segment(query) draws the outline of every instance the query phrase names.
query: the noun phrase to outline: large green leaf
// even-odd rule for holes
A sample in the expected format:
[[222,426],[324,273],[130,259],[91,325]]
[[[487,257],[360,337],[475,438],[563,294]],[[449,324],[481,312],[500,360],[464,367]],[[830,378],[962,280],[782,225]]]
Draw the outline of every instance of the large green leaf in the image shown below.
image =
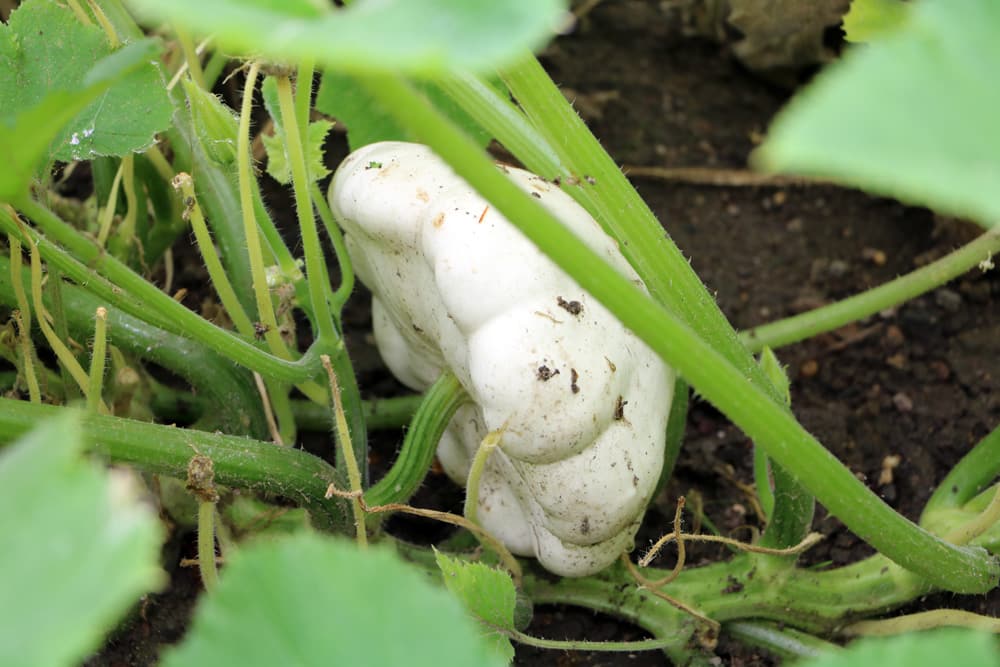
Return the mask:
[[171,21],[202,34],[212,34],[221,48],[245,55],[259,55],[287,62],[311,57],[327,67],[356,72],[394,71],[433,77],[455,68],[484,71],[510,62],[524,50],[541,46],[554,32],[565,10],[565,0],[360,0],[341,10],[310,0],[171,0],[128,0],[128,4],[146,21]]
[[192,665],[240,665],[244,667],[261,667],[311,665],[404,665],[408,667],[490,667],[504,664],[481,637],[479,628],[465,613],[458,601],[388,550],[379,547],[360,552],[352,543],[304,532],[288,538],[254,544],[238,551],[223,570],[217,588],[201,602],[186,641],[164,658],[163,667],[186,667]]
[[118,480],[83,458],[81,432],[75,413],[65,415],[45,423],[5,450],[0,457],[0,530],[5,546],[0,551],[0,589],[5,604],[0,604],[0,664],[40,667],[76,664],[99,644],[103,636],[140,596],[160,584],[163,575],[158,566],[161,531],[153,513],[136,501],[127,477]]
[[[144,40],[132,44],[99,61],[85,76],[82,88],[75,91],[54,91],[47,94],[38,102],[18,112],[0,106],[0,113],[5,110],[12,115],[0,116],[0,153],[5,161],[0,174],[0,201],[11,201],[26,192],[31,180],[40,164],[51,158],[53,141],[62,129],[85,107],[111,85],[129,72],[147,62],[159,52],[159,46],[152,40]],[[0,41],[6,38],[9,32],[0,28]],[[4,75],[0,59],[0,78]]]
[[436,551],[436,559],[447,588],[458,597],[475,618],[484,624],[486,634],[498,656],[508,662],[514,658],[514,650],[509,638],[497,630],[515,630],[514,617],[516,601],[516,593],[511,576],[497,569],[478,562],[465,562]]
[[843,651],[825,654],[817,658],[797,663],[797,667],[941,667],[945,665],[957,665],[981,667],[1000,667],[1000,658],[995,637],[987,633],[955,628],[948,628],[920,633],[906,634],[888,638],[871,638],[858,640]]
[[825,177],[947,213],[972,218],[987,227],[1000,222],[1000,137],[997,120],[1000,98],[997,74],[1000,70],[1000,4],[994,0],[924,0],[911,4],[905,24],[875,42],[851,49],[841,62],[830,66],[779,115],[754,160],[765,168]]
[[[82,25],[69,9],[52,0],[28,0],[11,14],[8,24],[0,29],[0,97],[4,102],[0,107],[0,120],[9,127],[20,121],[25,113],[37,114],[53,91],[80,93],[88,87],[92,70],[98,62],[113,52],[103,31],[94,26]],[[153,143],[155,133],[169,127],[172,109],[159,68],[148,57],[141,66],[133,67],[115,84],[103,90],[66,124],[60,113],[61,127],[49,145],[49,158],[64,160],[85,159],[105,155],[123,155],[146,148]]]

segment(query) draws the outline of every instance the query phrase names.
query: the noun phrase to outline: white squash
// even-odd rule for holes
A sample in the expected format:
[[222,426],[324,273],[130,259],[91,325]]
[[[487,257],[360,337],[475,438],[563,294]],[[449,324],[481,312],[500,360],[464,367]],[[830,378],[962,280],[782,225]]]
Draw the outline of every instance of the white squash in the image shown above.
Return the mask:
[[[581,576],[602,570],[630,546],[662,468],[666,421],[672,396],[673,374],[659,358],[542,253],[424,145],[393,142],[368,145],[348,157],[336,172],[329,193],[331,208],[346,232],[347,244],[357,274],[372,291],[375,338],[385,362],[399,380],[417,390],[426,389],[446,367],[455,374],[474,402],[460,409],[439,446],[438,456],[447,473],[463,485],[472,459],[486,433],[506,425],[501,444],[488,461],[480,482],[478,519],[516,554],[536,557],[546,569],[564,576]],[[518,186],[535,197],[622,274],[642,284],[615,245],[586,212],[555,185],[523,170],[499,165]]]

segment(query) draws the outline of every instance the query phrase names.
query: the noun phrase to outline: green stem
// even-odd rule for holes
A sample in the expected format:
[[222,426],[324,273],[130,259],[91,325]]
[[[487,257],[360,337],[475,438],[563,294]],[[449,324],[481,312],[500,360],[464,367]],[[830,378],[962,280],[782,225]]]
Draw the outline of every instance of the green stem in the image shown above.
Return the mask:
[[787,659],[815,658],[823,654],[839,651],[841,647],[835,644],[793,629],[772,623],[749,621],[738,621],[724,625],[724,631],[742,642],[760,647]]
[[226,312],[238,331],[245,336],[254,336],[254,327],[242,306],[219,258],[196,196],[193,180],[189,174],[181,172],[173,180],[174,187],[179,188],[184,198],[197,246],[203,259],[211,281]]
[[355,284],[355,276],[343,235],[334,218],[326,199],[323,195],[318,184],[314,182],[311,186],[312,200],[333,246],[341,276],[341,282],[336,290],[330,297],[330,302],[333,312],[338,316],[353,291]]
[[216,562],[215,535],[215,515],[216,503],[204,500],[199,500],[198,507],[197,545],[199,569],[204,587],[208,591],[212,591],[218,583],[218,572]]
[[[761,570],[748,556],[738,556],[727,562],[686,569],[669,585],[666,592],[714,620],[724,623],[749,619],[774,621],[809,633],[830,634],[851,618],[859,618],[890,610],[932,590],[927,582],[878,555],[850,566],[822,572],[792,568]],[[530,576],[524,578],[524,591],[536,604],[563,604],[581,606],[629,620],[658,637],[674,636],[682,644],[694,629],[693,620],[682,612],[658,599],[651,592],[627,583],[620,569],[611,569],[595,577],[552,579]],[[643,574],[650,580],[662,577],[666,571],[642,568]],[[719,592],[739,586],[738,592]]]
[[260,62],[253,62],[247,72],[240,114],[237,138],[237,157],[241,218],[243,222],[243,231],[249,257],[252,285],[256,301],[257,315],[265,330],[264,336],[269,348],[273,354],[284,359],[291,357],[279,333],[266,276],[265,264],[253,206],[252,169],[250,150],[250,123],[252,112],[253,94],[260,69]]
[[770,521],[774,510],[774,493],[771,487],[770,467],[768,457],[761,447],[754,447],[752,461],[754,481],[754,488],[765,520]]
[[457,73],[452,77],[436,82],[440,89],[480,124],[531,171],[552,178],[556,177],[567,178],[572,175],[548,142],[527,119],[522,111],[505,96],[476,76],[466,73]]
[[[32,300],[38,323],[46,340],[62,366],[85,396],[88,388],[88,379],[87,374],[67,346],[48,323],[43,306],[41,264],[38,249],[35,244],[30,244],[30,251],[31,263],[30,267]],[[65,319],[60,311],[61,323],[65,327]],[[50,293],[50,299],[52,294],[53,289]]]
[[107,311],[104,307],[98,307],[95,312],[95,330],[89,377],[89,385],[87,397],[87,406],[88,410],[95,413],[99,411],[101,399],[106,358],[106,333]]
[[302,133],[309,126],[312,103],[313,81],[315,70],[315,60],[304,60],[299,64],[296,76],[296,84],[294,104],[296,124]]
[[493,451],[501,445],[505,425],[499,429],[488,433],[482,441],[475,454],[471,463],[466,485],[466,495],[463,512],[464,516],[472,522],[478,525],[478,514],[480,483],[481,476]]
[[186,99],[180,92],[174,93],[175,109],[173,128],[168,131],[169,142],[174,151],[174,169],[194,174],[197,197],[210,227],[228,275],[241,278],[234,286],[241,303],[248,314],[256,311],[252,283],[244,278],[251,275],[249,255],[243,229],[236,163],[221,164],[214,159],[206,143],[214,141],[221,142],[234,141],[232,135],[222,131],[212,132],[213,128],[203,121],[197,128],[198,118],[190,109],[197,103],[191,90]]
[[[335,474],[331,466],[320,459],[298,449],[277,447],[270,443],[247,438],[166,426],[109,416],[88,414],[82,417],[82,428],[90,450],[107,457],[111,463],[131,465],[145,472],[184,478],[194,450],[213,461],[216,484],[244,488],[289,498],[311,510],[319,526],[329,526],[334,519],[333,504],[322,499]],[[0,398],[0,442],[9,443],[43,421],[56,417],[63,408]]]
[[122,183],[123,190],[126,200],[126,210],[121,222],[113,239],[113,247],[117,246],[119,256],[124,259],[138,254],[132,252],[135,243],[138,206],[135,186],[134,153],[122,157],[121,166],[123,174]]
[[429,145],[516,227],[722,411],[860,537],[902,565],[955,592],[981,592],[991,589],[1000,578],[1000,564],[982,549],[954,546],[923,530],[894,511],[863,484],[798,423],[788,410],[774,401],[776,392],[754,362],[752,372],[733,364],[717,350],[720,334],[704,339],[633,285],[560,223],[558,219],[506,178],[468,137],[445,119],[421,96],[399,78],[373,76],[360,78],[368,90],[413,135]]
[[338,378],[327,355],[323,355],[321,358],[329,377],[331,405],[338,449],[342,451],[351,492],[360,496],[350,499],[354,517],[357,545],[363,549],[367,547],[367,530],[364,511],[362,507],[360,495],[364,492],[362,478],[342,403],[340,386]]
[[206,86],[206,82],[200,58],[196,52],[195,46],[190,34],[187,30],[177,25],[173,25],[174,30],[182,49],[188,66],[188,70],[192,78],[197,85],[204,90],[209,90]]
[[[199,425],[212,430],[220,429],[231,432],[263,435],[266,431],[259,407],[259,400],[248,373],[231,362],[200,345],[152,326],[117,309],[108,311],[109,340],[111,344],[136,356],[150,360],[179,374],[197,389],[198,397],[205,402],[205,417]],[[82,340],[89,336],[93,325],[93,313],[104,303],[82,288],[68,284],[63,287],[64,312],[70,332]],[[11,305],[16,304],[15,288],[19,281],[0,281],[0,303]],[[0,272],[9,271],[15,260],[0,256]],[[22,270],[20,274],[23,280],[27,271]]]
[[545,649],[568,651],[631,652],[635,651],[660,650],[673,646],[677,642],[676,638],[662,639],[653,639],[630,641],[598,641],[576,640],[551,640],[533,636],[514,630],[497,630],[519,643]]
[[957,544],[966,544],[982,535],[1000,521],[1000,488],[998,486],[989,505],[977,516],[971,521],[953,530],[946,535],[946,539]]
[[0,210],[0,225],[5,232],[16,234],[22,242],[36,241],[43,258],[76,282],[106,301],[108,306],[124,311],[179,336],[190,338],[228,358],[266,376],[294,383],[304,381],[314,376],[319,367],[319,350],[313,347],[298,361],[293,362],[277,358],[261,350],[249,342],[210,323],[171,298],[116,259],[103,252],[89,240],[35,201],[26,198],[18,207],[49,236],[68,249],[72,256],[46,239],[27,230],[27,236],[22,237],[22,231],[4,211]]
[[[775,461],[769,461],[764,451],[755,445],[754,450],[754,462],[757,493],[765,510],[768,522],[760,541],[760,546],[773,549],[786,549],[800,543],[810,531],[815,511],[815,502],[808,490],[804,488],[796,477]],[[784,369],[770,348],[766,348],[761,352],[760,365],[769,381],[776,388],[787,410],[791,404],[790,381]],[[797,556],[762,556],[762,558],[776,558],[794,561]]]
[[113,179],[107,199],[107,205],[98,213],[98,219],[99,223],[98,228],[97,242],[100,247],[104,248],[111,231],[118,200],[120,186],[124,171],[124,163],[119,161],[119,166]]
[[23,311],[15,310],[12,315],[17,327],[21,357],[20,369],[23,374],[28,388],[29,400],[36,404],[41,403],[41,390],[35,370],[34,348],[31,339],[30,330],[25,325],[23,319]]
[[[370,506],[407,502],[423,481],[431,465],[438,444],[457,409],[469,399],[461,385],[452,373],[445,371],[428,390],[417,410],[395,462],[385,476],[365,493],[365,502]],[[374,409],[380,408],[387,401],[381,401],[373,404]]]
[[229,60],[229,56],[225,53],[218,50],[212,52],[207,63],[204,68],[204,74],[206,90],[211,90],[214,86]]
[[983,489],[987,487],[1000,472],[1000,425],[984,438],[956,464],[937,488],[925,507],[921,521],[928,515],[939,510],[960,507]]
[[[57,341],[66,343],[66,357],[60,357],[60,371],[62,375],[66,400],[70,401],[78,399],[86,393],[86,387],[78,384],[79,380],[74,371],[63,359],[69,358],[76,362],[82,374],[83,370],[76,352],[70,348],[71,339],[67,328],[62,296],[64,284],[62,273],[56,268],[49,266],[47,270],[47,276],[44,287],[44,294],[48,304],[48,312]],[[36,255],[36,246],[32,246],[32,262]]]
[[741,338],[749,349],[757,351],[766,346],[777,347],[800,341],[874,314],[938,287],[970,270],[994,254],[1000,253],[1000,229],[994,228],[970,243],[923,267],[880,286],[832,304],[788,318],[754,328],[741,333]]
[[280,110],[286,136],[286,149],[291,167],[293,189],[306,266],[310,298],[319,341],[333,341],[339,339],[327,299],[327,290],[329,283],[324,256],[316,225],[310,193],[311,179],[307,169],[291,83],[287,76],[278,76],[276,80]]
[[36,356],[31,334],[31,309],[24,288],[24,273],[22,269],[22,245],[16,236],[8,235],[10,262],[9,268],[11,279],[9,284],[13,286],[13,292],[15,299],[15,318],[18,328],[18,333],[22,356],[21,369],[24,374],[29,393],[29,398],[32,403],[41,403],[41,393],[36,373],[34,368]]

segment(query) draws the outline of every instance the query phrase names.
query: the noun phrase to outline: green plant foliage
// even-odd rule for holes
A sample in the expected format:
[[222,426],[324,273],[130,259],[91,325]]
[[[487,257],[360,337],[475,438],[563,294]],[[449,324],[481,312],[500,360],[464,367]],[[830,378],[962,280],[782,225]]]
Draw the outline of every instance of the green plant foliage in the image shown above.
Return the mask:
[[565,10],[564,0],[404,0],[356,1],[343,10],[328,10],[312,0],[291,0],[287,2],[232,0],[128,0],[128,4],[148,22],[168,20],[202,34],[212,33],[220,48],[246,55],[259,55],[282,61],[313,59],[330,68],[358,72],[393,71],[425,76],[438,75],[455,68],[483,71],[512,61],[523,50],[538,47],[552,34]]
[[904,26],[876,42],[850,50],[841,62],[829,67],[778,116],[763,147],[755,154],[756,163],[765,168],[824,177],[974,220],[989,228],[1000,220],[1000,134],[996,130],[996,109],[1000,107],[1000,88],[995,84],[1000,65],[1000,42],[996,38],[996,26],[1000,24],[1000,4],[992,0],[926,0],[913,5]]
[[236,664],[246,667],[284,665],[406,665],[410,667],[490,666],[503,664],[480,636],[480,630],[451,595],[437,587],[387,549],[375,548],[360,552],[354,544],[306,532],[291,537],[250,545],[237,552],[222,571],[218,587],[201,602],[186,641],[165,656],[164,667]]
[[[0,28],[0,99],[5,100],[0,110],[0,117],[9,125],[13,119],[30,110],[35,114],[54,90],[80,94],[87,86],[87,78],[99,60],[113,53],[107,37],[98,27],[82,25],[70,10],[51,0],[29,0],[12,13],[6,28]],[[49,158],[63,160],[89,159],[97,156],[122,155],[145,149],[153,143],[155,133],[170,127],[172,108],[158,67],[147,57],[141,66],[135,67],[115,84],[103,91],[58,132],[49,146]]]
[[1000,667],[1000,658],[995,637],[987,633],[961,629],[949,628],[919,633],[904,634],[888,638],[869,638],[856,641],[843,651],[825,654],[817,658],[797,663],[798,667],[939,667],[943,665],[966,665],[980,667]]
[[189,78],[181,78],[193,121],[193,129],[199,138],[208,158],[221,166],[233,165],[236,161],[237,153],[238,118],[236,114],[212,93],[206,91]]
[[514,650],[509,639],[496,629],[515,630],[514,620],[516,600],[516,592],[510,576],[497,569],[478,562],[469,562],[450,557],[438,551],[434,552],[446,586],[487,629],[489,638],[496,653],[508,663],[514,656]]
[[901,0],[853,0],[850,8],[843,20],[843,26],[847,40],[853,42],[866,42],[878,39],[901,26],[907,15],[908,5]]
[[162,572],[157,565],[162,534],[154,514],[137,502],[128,476],[118,480],[82,457],[83,442],[77,413],[69,411],[44,423],[5,450],[0,458],[0,528],[6,547],[0,550],[0,589],[6,604],[0,606],[0,664],[44,667],[76,664],[100,643],[103,636],[140,596],[161,584]]
[[[350,75],[328,70],[323,75],[315,103],[316,109],[338,119],[346,125],[348,140],[351,150],[380,141],[414,141],[414,137],[404,129],[383,109],[375,98]],[[468,132],[478,144],[484,147],[492,140],[492,135],[468,115],[433,83],[416,84],[433,104],[451,120]]]
[[[263,136],[263,143],[268,156],[267,173],[278,182],[286,185],[291,183],[292,176],[286,148],[288,142],[285,132],[278,99],[277,86],[275,79],[269,76],[263,81],[262,90],[266,108],[274,121],[274,134]],[[306,166],[311,180],[319,180],[331,172],[324,164],[324,143],[327,135],[334,125],[330,121],[321,120],[310,122],[304,136]]]
[[[19,110],[0,104],[0,155],[4,156],[4,169],[0,171],[0,201],[12,201],[26,191],[40,163],[52,158],[50,147],[60,130],[89,103],[115,81],[132,69],[145,63],[159,52],[159,48],[151,39],[132,44],[99,61],[84,78],[84,87],[74,91],[53,91],[26,108]],[[9,72],[4,66],[4,59],[0,54],[0,88]],[[9,30],[0,28],[0,43],[9,38]]]

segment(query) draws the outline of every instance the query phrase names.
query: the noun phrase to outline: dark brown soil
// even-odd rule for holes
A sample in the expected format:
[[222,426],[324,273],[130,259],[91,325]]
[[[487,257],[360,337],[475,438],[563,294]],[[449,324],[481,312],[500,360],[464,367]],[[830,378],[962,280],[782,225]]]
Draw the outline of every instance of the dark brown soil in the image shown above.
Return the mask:
[[[892,506],[913,519],[949,468],[1000,420],[1000,395],[992,391],[1000,372],[1000,278],[973,271],[947,287],[859,324],[777,351],[793,380],[793,409],[805,426]],[[965,242],[974,230],[919,209],[833,187],[721,187],[674,180],[635,180],[638,188],[738,328],[751,327],[839,299],[909,271]],[[722,46],[684,36],[655,3],[622,1],[599,4],[577,28],[548,49],[543,60],[557,82],[566,88],[603,144],[622,165],[743,169],[749,153],[788,94],[741,69]],[[700,494],[705,514],[723,531],[757,522],[741,484],[750,484],[751,442],[710,406],[695,401],[689,415],[687,437],[674,477],[653,508],[640,536],[640,543],[667,531],[676,496]],[[127,646],[128,641],[148,646],[178,639],[191,605],[191,572],[174,572],[175,589],[148,600],[129,634],[114,641],[93,664],[145,664],[152,652]],[[529,633],[556,639],[622,640],[642,638],[642,631],[586,610],[538,608]],[[518,647],[516,665],[665,665],[662,653],[612,654],[566,653]],[[820,509],[815,527],[828,537],[805,557],[810,562],[849,563],[872,552]],[[365,347],[367,316],[361,309],[348,318],[363,390],[383,395],[396,385],[385,376],[371,347]],[[979,597],[933,596],[919,604],[957,606],[1000,615],[1000,593]],[[774,664],[770,656],[724,641],[720,646],[724,665]],[[423,500],[460,508],[457,492],[442,481],[441,491]],[[702,547],[689,554],[690,566],[726,557],[721,549]],[[886,456],[901,457],[890,482],[878,481]],[[396,439],[389,434],[384,456],[391,456]],[[180,545],[183,556],[193,555],[191,544]]]

